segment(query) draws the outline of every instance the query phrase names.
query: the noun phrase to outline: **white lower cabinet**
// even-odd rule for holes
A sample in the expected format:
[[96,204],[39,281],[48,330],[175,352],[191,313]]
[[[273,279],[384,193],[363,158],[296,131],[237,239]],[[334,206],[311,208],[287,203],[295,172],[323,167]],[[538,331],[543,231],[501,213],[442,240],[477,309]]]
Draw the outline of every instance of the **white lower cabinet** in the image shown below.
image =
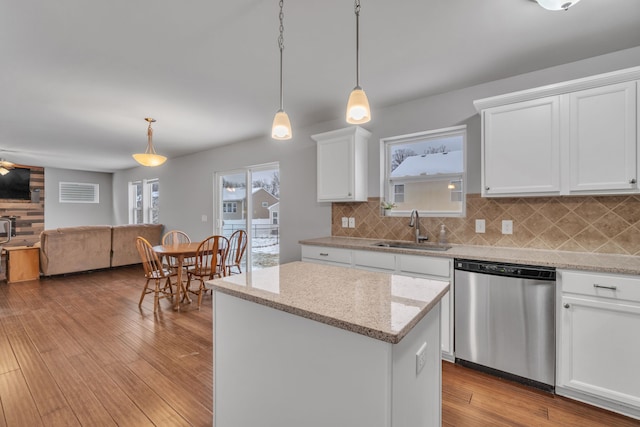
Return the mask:
[[561,271],[559,275],[559,302],[557,322],[558,342],[556,393],[640,419],[640,277],[631,276],[571,271]]
[[453,263],[451,258],[397,254],[390,252],[370,251],[305,245],[301,245],[302,261],[312,262],[356,268],[373,271],[392,273],[415,277],[446,281],[450,282],[450,291],[441,299],[441,349],[443,359],[454,362],[453,336],[454,332],[453,323],[454,316],[452,295],[454,286],[453,279]]
[[350,267],[352,263],[351,257],[352,257],[351,251],[347,249],[316,246],[303,245],[301,249],[301,260],[305,261],[337,266]]

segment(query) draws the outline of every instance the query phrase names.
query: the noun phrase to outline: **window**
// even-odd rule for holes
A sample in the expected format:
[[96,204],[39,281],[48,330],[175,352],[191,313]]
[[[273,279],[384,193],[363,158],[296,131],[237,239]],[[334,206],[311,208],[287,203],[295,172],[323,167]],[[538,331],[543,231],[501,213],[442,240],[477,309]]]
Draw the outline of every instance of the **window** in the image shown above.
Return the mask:
[[268,202],[264,201],[261,204],[261,206],[264,208],[268,208],[269,205]]
[[382,183],[381,193],[386,201],[396,205],[389,215],[407,216],[413,209],[417,209],[421,215],[432,216],[464,216],[465,208],[464,185],[465,171],[466,125],[381,139],[381,155],[384,170],[381,171]]
[[237,213],[237,202],[224,202],[223,205],[223,213]]
[[129,224],[141,224],[146,223],[159,224],[159,179],[146,180],[131,182],[129,184]]

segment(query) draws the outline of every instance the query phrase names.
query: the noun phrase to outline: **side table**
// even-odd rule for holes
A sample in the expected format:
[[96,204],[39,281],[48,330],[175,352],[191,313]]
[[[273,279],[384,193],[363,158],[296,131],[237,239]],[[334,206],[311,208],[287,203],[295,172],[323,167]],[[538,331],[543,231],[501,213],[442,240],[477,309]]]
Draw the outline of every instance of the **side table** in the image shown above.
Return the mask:
[[4,249],[7,255],[7,283],[19,282],[39,279],[40,274],[39,267],[39,247],[15,246],[17,247],[5,247]]

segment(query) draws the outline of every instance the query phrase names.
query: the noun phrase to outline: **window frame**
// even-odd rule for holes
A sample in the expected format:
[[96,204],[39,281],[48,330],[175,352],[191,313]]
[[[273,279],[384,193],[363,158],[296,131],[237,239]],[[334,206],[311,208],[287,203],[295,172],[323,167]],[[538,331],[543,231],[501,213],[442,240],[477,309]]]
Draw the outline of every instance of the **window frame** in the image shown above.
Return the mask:
[[[128,182],[128,202],[129,224],[159,224],[160,209],[159,202],[159,188],[157,189],[158,194],[154,199],[153,191],[153,187],[156,183],[159,187],[159,178],[145,179]],[[137,197],[138,194],[137,189],[140,187],[142,191],[141,198],[141,205],[138,204]],[[140,215],[142,215],[141,222],[138,221]],[[156,203],[153,202],[155,198]]]
[[[467,130],[467,124],[445,128],[425,131],[409,134],[390,137],[380,139],[380,193],[382,200],[393,203],[395,199],[395,186],[418,182],[453,181],[461,181],[461,211],[427,211],[419,210],[420,216],[435,217],[466,217],[466,194],[467,162],[467,143],[468,139]],[[418,177],[409,177],[401,179],[391,180],[391,150],[393,146],[434,140],[458,135],[462,136],[463,173],[447,174],[439,174],[422,178]],[[385,211],[385,216],[395,216],[402,217],[410,215],[410,210],[394,209]],[[406,195],[406,190],[401,194]]]

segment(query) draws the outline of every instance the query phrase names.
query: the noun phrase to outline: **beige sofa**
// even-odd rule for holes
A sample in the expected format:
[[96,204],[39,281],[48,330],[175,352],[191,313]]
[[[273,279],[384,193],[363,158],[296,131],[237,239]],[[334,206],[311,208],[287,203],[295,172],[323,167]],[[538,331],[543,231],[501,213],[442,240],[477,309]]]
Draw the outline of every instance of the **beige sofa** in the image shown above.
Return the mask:
[[84,226],[60,228],[43,231],[40,236],[40,267],[42,274],[46,276],[107,268],[139,263],[141,261],[135,245],[135,237],[140,236],[145,238],[153,245],[160,244],[163,226],[158,224],[141,224],[139,225],[100,226]]

